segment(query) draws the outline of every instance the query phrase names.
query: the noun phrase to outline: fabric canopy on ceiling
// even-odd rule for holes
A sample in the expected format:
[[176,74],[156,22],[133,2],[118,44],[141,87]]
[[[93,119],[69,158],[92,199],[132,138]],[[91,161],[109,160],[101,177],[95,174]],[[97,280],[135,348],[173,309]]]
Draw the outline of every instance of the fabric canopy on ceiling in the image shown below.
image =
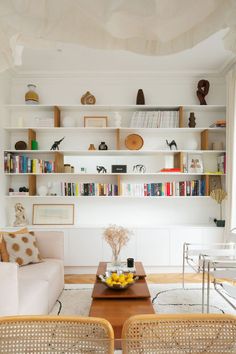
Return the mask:
[[0,71],[12,66],[20,64],[23,47],[39,48],[47,46],[52,47],[58,42],[68,42],[75,43],[93,48],[116,50],[125,50],[147,55],[166,55],[178,52],[192,47],[212,34],[224,28],[230,28],[224,40],[226,48],[236,52],[236,0],[95,0],[0,0]]

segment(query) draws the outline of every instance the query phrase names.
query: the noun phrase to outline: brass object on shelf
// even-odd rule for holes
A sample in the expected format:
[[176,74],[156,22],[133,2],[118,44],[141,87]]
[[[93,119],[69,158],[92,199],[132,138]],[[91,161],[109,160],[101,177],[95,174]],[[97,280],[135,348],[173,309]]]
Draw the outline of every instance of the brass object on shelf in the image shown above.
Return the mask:
[[88,150],[96,150],[95,146],[93,145],[95,144],[90,144]]

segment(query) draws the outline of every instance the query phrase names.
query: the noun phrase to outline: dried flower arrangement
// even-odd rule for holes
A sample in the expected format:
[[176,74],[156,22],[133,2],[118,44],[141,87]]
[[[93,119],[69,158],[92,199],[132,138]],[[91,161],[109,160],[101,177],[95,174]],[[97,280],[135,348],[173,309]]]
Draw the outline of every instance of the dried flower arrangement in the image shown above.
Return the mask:
[[226,221],[222,220],[222,204],[223,200],[227,197],[227,193],[222,189],[220,188],[218,189],[214,189],[210,194],[211,198],[215,200],[220,206],[220,220],[214,219],[215,223],[216,221],[217,226],[224,226]]
[[103,234],[104,236],[105,241],[109,244],[112,250],[113,257],[113,261],[114,265],[118,263],[119,255],[122,248],[122,247],[126,245],[130,239],[131,234],[133,233],[131,231],[121,226],[115,225],[110,225],[109,227],[105,229]]

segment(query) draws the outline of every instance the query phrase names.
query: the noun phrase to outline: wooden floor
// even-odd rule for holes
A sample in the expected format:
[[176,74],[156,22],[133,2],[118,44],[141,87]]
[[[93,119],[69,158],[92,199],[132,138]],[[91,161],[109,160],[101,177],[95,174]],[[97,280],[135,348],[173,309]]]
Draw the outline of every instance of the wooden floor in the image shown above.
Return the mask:
[[[161,273],[159,274],[151,274],[147,275],[147,279],[148,283],[180,283],[182,280],[182,274],[180,273]],[[82,275],[72,274],[67,274],[69,275],[65,275],[65,283],[68,284],[93,284],[95,280],[95,275],[93,274],[86,274]],[[192,274],[188,273],[185,277],[186,282],[190,282],[194,283],[201,282],[202,278],[202,274],[191,273]]]

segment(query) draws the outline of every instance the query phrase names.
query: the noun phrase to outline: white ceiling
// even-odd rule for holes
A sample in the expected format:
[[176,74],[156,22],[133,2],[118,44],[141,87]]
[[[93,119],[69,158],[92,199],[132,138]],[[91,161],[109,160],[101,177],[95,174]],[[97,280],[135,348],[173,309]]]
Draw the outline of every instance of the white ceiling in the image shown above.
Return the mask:
[[56,48],[39,49],[25,48],[23,54],[23,65],[16,70],[20,73],[27,72],[95,72],[159,72],[214,73],[221,73],[234,59],[236,55],[224,49],[222,38],[228,30],[221,30],[204,41],[192,48],[179,53],[166,56],[148,56],[132,53],[127,51],[103,50],[93,49],[72,44],[58,44]]

